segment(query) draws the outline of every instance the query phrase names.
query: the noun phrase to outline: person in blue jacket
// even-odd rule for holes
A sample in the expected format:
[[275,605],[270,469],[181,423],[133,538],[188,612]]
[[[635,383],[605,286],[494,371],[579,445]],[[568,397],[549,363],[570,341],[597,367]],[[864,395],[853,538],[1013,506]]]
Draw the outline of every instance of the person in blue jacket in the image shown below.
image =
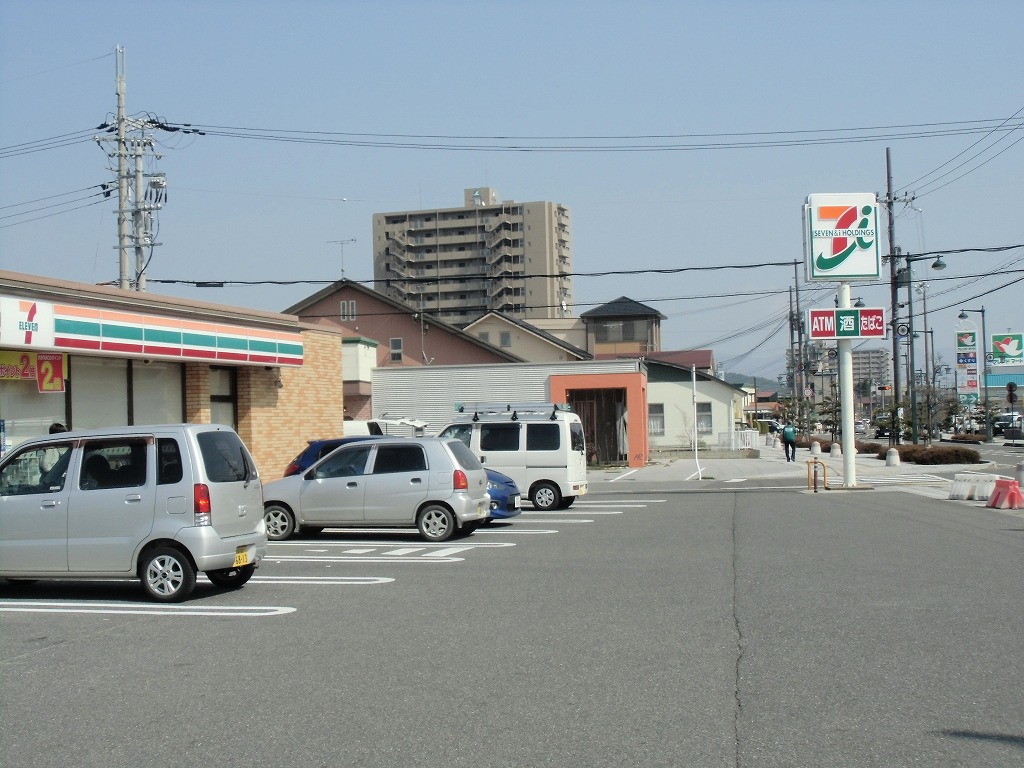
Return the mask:
[[796,443],[797,431],[791,420],[787,420],[785,427],[782,430],[782,436],[787,462],[791,461],[795,462],[796,458]]

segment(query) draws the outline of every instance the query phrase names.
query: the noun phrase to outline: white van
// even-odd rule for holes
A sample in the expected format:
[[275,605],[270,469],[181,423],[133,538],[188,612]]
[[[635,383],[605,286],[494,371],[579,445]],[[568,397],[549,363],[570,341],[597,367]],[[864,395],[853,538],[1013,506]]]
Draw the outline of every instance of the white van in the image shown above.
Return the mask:
[[545,403],[464,403],[459,406],[457,417],[440,431],[439,437],[454,437],[463,441],[477,456],[485,467],[508,475],[539,510],[568,509],[578,496],[586,494],[588,490],[585,439],[581,421],[568,405]]
[[360,436],[410,436],[423,437],[424,433],[426,422],[414,419],[400,418],[381,418],[366,420],[360,420],[344,419],[343,424],[343,437]]
[[52,434],[23,442],[0,460],[0,577],[17,583],[42,579],[140,579],[151,599],[172,603],[186,599],[195,587],[197,572],[203,572],[217,587],[238,588],[247,582],[267,550],[262,485],[252,457],[235,431],[224,425],[175,424],[86,430]]

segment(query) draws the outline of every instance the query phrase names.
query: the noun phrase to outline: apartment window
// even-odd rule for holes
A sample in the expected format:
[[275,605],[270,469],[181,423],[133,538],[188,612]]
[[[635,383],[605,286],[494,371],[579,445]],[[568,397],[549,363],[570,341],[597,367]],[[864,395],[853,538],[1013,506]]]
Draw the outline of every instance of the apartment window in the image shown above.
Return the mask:
[[390,356],[390,362],[395,363],[401,363],[403,360],[403,338],[392,338],[389,340]]
[[696,403],[696,412],[697,430],[698,434],[711,434],[713,430],[712,417],[712,404],[708,402],[706,403]]
[[500,332],[500,346],[503,348],[509,348],[512,346],[511,333],[509,332]]
[[665,427],[664,404],[648,404],[648,432],[649,436],[654,436],[661,437],[665,435]]
[[486,343],[490,343],[490,337],[489,332],[485,331],[479,333],[480,340]]
[[348,301],[342,300],[340,304],[339,314],[342,321],[356,320],[356,301],[352,300]]

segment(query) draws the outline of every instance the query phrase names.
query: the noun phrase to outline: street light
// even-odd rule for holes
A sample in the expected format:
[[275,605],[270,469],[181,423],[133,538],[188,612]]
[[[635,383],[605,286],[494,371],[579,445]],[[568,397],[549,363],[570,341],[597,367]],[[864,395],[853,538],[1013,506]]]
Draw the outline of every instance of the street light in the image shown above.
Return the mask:
[[[907,301],[909,324],[909,369],[912,373],[915,369],[914,342],[912,264],[914,262],[933,258],[929,255],[913,256],[908,254],[904,257],[906,261],[906,270],[898,270],[895,275],[898,284],[905,281],[908,297]],[[911,382],[907,381],[911,400],[911,436],[912,442],[916,443],[918,439],[918,427],[916,389]],[[899,354],[895,325],[895,321],[898,308],[898,293],[897,288],[895,284],[892,288],[893,345],[894,358]],[[937,256],[931,264],[931,268],[938,271],[944,270],[946,265],[941,256]],[[898,371],[894,360],[894,389],[898,394],[899,388]],[[894,397],[893,423],[895,432],[897,410],[896,405],[896,398]],[[900,250],[897,246],[896,253],[895,259],[900,258]]]
[[982,331],[982,381],[984,410],[983,415],[986,431],[986,438],[987,442],[991,442],[992,438],[992,427],[989,416],[989,402],[987,376],[988,372],[988,363],[987,334],[985,320],[985,309],[983,305],[980,309],[962,309],[958,316],[959,320],[966,320],[968,317],[967,313],[977,313],[981,315]]

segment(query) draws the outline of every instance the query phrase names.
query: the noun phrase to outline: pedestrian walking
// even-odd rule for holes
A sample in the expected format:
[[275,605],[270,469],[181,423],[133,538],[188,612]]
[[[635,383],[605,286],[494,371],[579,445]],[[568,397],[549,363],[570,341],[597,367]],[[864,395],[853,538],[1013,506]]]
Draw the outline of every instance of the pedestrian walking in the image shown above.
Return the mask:
[[782,431],[782,436],[786,458],[787,462],[795,462],[796,458],[796,441],[797,431],[791,420],[787,420],[786,424]]

